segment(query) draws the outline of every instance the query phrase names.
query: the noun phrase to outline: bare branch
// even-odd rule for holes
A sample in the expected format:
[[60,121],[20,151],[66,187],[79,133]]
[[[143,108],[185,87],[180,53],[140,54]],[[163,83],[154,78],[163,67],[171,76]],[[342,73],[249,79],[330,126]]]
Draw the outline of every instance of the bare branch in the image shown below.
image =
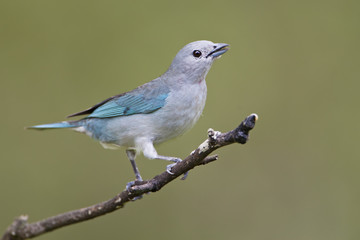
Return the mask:
[[114,211],[124,206],[124,204],[140,197],[145,193],[158,191],[164,186],[178,177],[194,168],[194,167],[207,164],[218,159],[218,155],[207,156],[218,148],[234,143],[238,143],[245,144],[249,137],[249,131],[253,129],[258,118],[256,114],[251,114],[235,129],[226,133],[221,133],[212,129],[208,129],[208,138],[195,150],[181,162],[175,165],[171,170],[172,174],[166,171],[149,180],[143,181],[136,181],[134,185],[128,189],[123,191],[111,199],[88,207],[60,214],[34,223],[27,223],[28,216],[21,216],[15,219],[13,223],[7,229],[1,240],[22,240],[35,237],[62,227],[91,219]]

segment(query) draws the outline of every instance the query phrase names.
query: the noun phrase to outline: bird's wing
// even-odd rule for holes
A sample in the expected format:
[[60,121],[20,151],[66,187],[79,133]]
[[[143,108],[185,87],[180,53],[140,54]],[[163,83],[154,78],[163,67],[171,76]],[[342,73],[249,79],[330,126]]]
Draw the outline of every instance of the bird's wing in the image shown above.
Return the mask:
[[135,114],[139,114],[150,113],[155,111],[164,106],[166,97],[167,99],[167,94],[163,94],[159,95],[155,98],[147,99],[142,95],[136,95],[126,94],[111,100],[96,108],[87,118],[104,118],[120,116],[126,116]]
[[101,102],[86,110],[71,115],[67,117],[70,117],[82,115],[89,114],[86,118],[107,118],[121,116],[126,116],[136,114],[144,114],[153,112],[159,109],[165,105],[166,99],[168,97],[169,91],[167,88],[155,89],[151,89],[144,85],[139,88],[129,92],[112,97]]

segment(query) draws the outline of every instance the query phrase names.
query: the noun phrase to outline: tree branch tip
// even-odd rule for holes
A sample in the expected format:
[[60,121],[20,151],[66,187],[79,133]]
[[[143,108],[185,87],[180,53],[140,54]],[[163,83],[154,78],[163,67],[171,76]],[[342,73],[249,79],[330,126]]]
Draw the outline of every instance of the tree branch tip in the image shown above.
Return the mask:
[[244,119],[238,127],[232,131],[231,130],[232,134],[227,137],[227,140],[231,141],[232,138],[235,142],[242,144],[244,144],[248,141],[249,137],[249,131],[253,129],[255,126],[256,121],[258,120],[258,116],[256,113],[252,113]]
[[255,124],[258,119],[258,115],[254,113],[251,114],[247,117],[246,118],[240,125],[240,129],[238,130],[242,131],[247,134],[248,132],[249,131],[255,127]]
[[252,113],[252,115],[251,113],[249,117],[253,117],[255,119],[253,120],[254,122],[258,121],[259,118],[257,114],[256,113]]

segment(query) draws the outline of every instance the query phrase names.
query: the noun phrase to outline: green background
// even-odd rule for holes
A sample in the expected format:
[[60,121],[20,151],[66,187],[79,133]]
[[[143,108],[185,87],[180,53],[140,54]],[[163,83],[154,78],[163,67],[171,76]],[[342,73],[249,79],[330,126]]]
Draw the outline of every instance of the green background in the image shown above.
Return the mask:
[[[193,170],[186,181],[176,180],[157,193],[152,193],[114,213],[44,235],[38,239],[244,239],[303,239],[360,239],[360,168],[358,147],[360,134],[359,115],[359,81],[360,1],[284,1],[248,0],[226,1],[100,1],[2,0],[0,4],[0,101],[1,107],[0,130],[0,228],[3,232],[16,216],[29,213],[30,222],[109,199],[124,189],[125,183],[133,179],[131,167],[123,150],[117,151],[104,150],[99,144],[83,135],[64,130],[39,132],[23,130],[25,126],[64,120],[66,115],[82,110],[108,97],[134,88],[164,73],[179,49],[189,42],[203,39],[231,44],[231,49],[214,64],[207,77],[208,97],[204,113],[195,127],[185,135],[157,147],[158,153],[184,158],[204,140],[209,127],[223,132],[233,129],[249,114],[255,112],[259,115],[259,120],[248,144],[228,146],[217,151],[220,156],[219,161]],[[166,163],[156,160],[150,161],[141,156],[137,162],[144,178],[150,178],[165,170]]]

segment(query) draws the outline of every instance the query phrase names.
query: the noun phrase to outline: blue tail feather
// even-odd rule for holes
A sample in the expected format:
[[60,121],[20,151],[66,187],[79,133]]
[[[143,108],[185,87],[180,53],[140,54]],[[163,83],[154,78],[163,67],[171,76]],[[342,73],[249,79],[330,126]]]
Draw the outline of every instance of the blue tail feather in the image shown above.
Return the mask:
[[64,122],[53,123],[47,124],[37,125],[29,127],[27,128],[32,129],[40,129],[38,130],[47,129],[54,129],[67,128],[71,128],[78,127],[78,125],[73,122],[68,122],[64,121]]

